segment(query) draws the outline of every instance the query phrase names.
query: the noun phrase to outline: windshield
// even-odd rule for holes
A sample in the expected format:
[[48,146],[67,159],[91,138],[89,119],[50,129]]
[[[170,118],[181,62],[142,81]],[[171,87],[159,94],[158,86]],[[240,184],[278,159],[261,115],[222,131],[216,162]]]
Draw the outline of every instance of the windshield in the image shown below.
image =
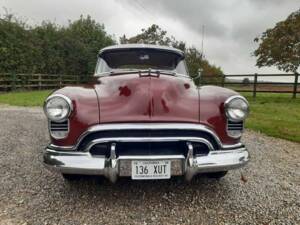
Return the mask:
[[183,56],[173,52],[161,50],[153,49],[127,49],[125,50],[118,50],[106,52],[99,57],[95,73],[97,76],[103,73],[112,72],[124,71],[141,70],[147,70],[149,69],[165,71],[187,75],[188,74]]

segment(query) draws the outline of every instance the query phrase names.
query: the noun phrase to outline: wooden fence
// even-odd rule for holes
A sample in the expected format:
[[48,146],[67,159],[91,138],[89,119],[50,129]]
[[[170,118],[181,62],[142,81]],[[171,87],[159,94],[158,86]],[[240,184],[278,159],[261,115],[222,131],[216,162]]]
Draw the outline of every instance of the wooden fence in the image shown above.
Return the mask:
[[89,80],[89,76],[69,75],[65,75],[43,74],[10,74],[0,74],[0,92],[4,92],[18,90],[22,89],[23,90],[33,90],[52,89],[59,88],[67,85],[80,84],[85,83]]
[[[208,84],[219,85],[219,86],[231,88],[239,92],[252,92],[254,99],[258,93],[291,93],[294,99],[300,91],[299,74],[295,74],[245,74],[225,75],[221,77],[212,75],[213,76],[202,76],[200,80],[200,84]],[[294,82],[288,81],[284,82],[268,81],[272,77],[279,77],[282,79],[291,80]]]
[[[200,84],[210,84],[217,85],[234,89],[239,92],[252,92],[255,99],[257,93],[261,92],[278,93],[291,93],[294,99],[299,92],[300,94],[299,74],[238,74],[234,75],[225,75],[221,77],[213,75],[207,76],[202,76],[200,80]],[[90,80],[91,76],[67,75],[38,74],[37,74],[0,74],[0,92],[4,92],[22,89],[23,90],[31,90],[54,89],[69,85],[86,83]],[[289,78],[294,82],[275,82],[265,81],[266,79],[271,77]]]

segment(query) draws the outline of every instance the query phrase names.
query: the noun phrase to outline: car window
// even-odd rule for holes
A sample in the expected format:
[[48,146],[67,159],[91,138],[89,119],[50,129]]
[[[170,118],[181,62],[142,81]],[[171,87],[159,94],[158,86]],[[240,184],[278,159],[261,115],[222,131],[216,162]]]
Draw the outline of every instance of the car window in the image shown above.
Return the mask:
[[170,51],[161,50],[153,49],[128,49],[124,50],[122,49],[120,50],[115,50],[104,53],[99,57],[96,69],[96,74],[100,74],[109,72],[113,71],[128,70],[143,70],[148,69],[168,71],[176,72],[177,73],[187,75],[187,71],[183,56]]

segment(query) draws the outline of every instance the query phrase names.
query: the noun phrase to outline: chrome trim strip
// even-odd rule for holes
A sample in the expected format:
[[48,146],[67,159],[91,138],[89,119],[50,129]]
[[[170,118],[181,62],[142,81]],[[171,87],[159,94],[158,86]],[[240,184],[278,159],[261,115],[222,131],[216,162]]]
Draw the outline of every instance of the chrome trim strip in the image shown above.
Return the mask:
[[151,130],[166,130],[170,129],[177,130],[194,130],[203,131],[208,133],[212,135],[218,144],[221,150],[222,149],[226,149],[235,148],[243,145],[240,143],[232,145],[224,145],[220,140],[216,133],[210,128],[206,126],[201,124],[185,123],[121,123],[115,124],[117,123],[113,124],[100,124],[92,126],[79,137],[77,142],[75,145],[71,146],[59,146],[51,144],[50,143],[50,147],[58,149],[60,148],[66,150],[76,150],[83,138],[87,136],[88,134],[99,131],[118,130],[142,130],[146,129]]
[[51,154],[51,156],[74,156],[76,157],[81,156],[92,157],[92,156],[89,152],[85,152],[77,151],[78,152],[70,151],[72,152],[68,151],[57,151],[52,149],[46,148],[44,154],[44,155],[47,154]]
[[135,138],[127,137],[121,137],[119,138],[102,138],[96,139],[90,142],[84,151],[88,151],[95,145],[100,143],[113,142],[170,142],[185,141],[196,142],[200,142],[207,145],[211,151],[214,151],[215,150],[210,142],[203,138],[193,137],[133,137]]
[[222,149],[226,150],[227,149],[232,149],[237,148],[243,146],[243,144],[241,143],[236,143],[238,144],[228,145],[223,145]]
[[[118,124],[102,124],[93,126],[89,128],[87,132],[90,133],[98,131],[117,130],[146,130],[144,129],[151,130],[197,130],[206,132],[210,134],[214,137],[220,147],[222,144],[220,140],[213,130],[201,124],[183,123],[120,123]],[[84,133],[84,137],[80,137],[80,141],[84,138],[85,134]]]
[[172,52],[177,54],[181,56],[184,56],[184,53],[179,49],[167,46],[150,44],[119,44],[117,45],[112,45],[101,49],[98,54],[99,55],[103,54],[104,52],[111,51],[119,50],[136,49],[142,49],[140,50],[147,49],[152,49],[164,51]]
[[[57,150],[64,150],[68,151],[75,150],[73,147],[75,146],[60,146],[52,144],[50,144],[49,147]],[[238,144],[228,145],[223,145],[222,149],[226,150],[227,149],[233,149],[238,148],[244,145],[241,143],[236,143]]]
[[121,160],[137,160],[135,159],[147,160],[168,159],[183,159],[185,158],[184,155],[133,155],[131,156],[119,156],[118,159]]
[[58,150],[62,149],[60,150],[67,150],[68,151],[75,150],[74,147],[75,146],[60,146],[52,144],[49,144],[49,147],[54,149]]

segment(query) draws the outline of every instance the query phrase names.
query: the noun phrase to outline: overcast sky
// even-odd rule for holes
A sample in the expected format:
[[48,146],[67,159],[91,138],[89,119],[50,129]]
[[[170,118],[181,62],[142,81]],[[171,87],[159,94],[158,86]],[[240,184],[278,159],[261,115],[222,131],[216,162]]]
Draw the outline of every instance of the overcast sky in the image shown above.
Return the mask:
[[[139,33],[141,29],[149,26],[154,23],[160,26],[176,39],[184,41],[191,45],[201,48],[201,43],[202,37],[201,33],[202,25],[205,25],[204,53],[207,59],[211,62],[222,68],[224,72],[228,74],[245,73],[279,73],[280,71],[273,67],[260,69],[255,66],[255,58],[251,54],[257,46],[252,40],[268,28],[272,28],[277,22],[284,19],[292,12],[300,8],[300,0],[225,0],[157,0],[0,0],[0,6],[7,9],[11,12],[22,18],[31,24],[38,24],[43,20],[47,20],[54,21],[59,24],[67,24],[69,20],[73,20],[78,19],[81,14],[86,15],[90,15],[100,23],[104,23],[108,33],[114,34],[117,39],[124,34],[131,36]],[[0,14],[4,14],[4,9],[2,9]]]

